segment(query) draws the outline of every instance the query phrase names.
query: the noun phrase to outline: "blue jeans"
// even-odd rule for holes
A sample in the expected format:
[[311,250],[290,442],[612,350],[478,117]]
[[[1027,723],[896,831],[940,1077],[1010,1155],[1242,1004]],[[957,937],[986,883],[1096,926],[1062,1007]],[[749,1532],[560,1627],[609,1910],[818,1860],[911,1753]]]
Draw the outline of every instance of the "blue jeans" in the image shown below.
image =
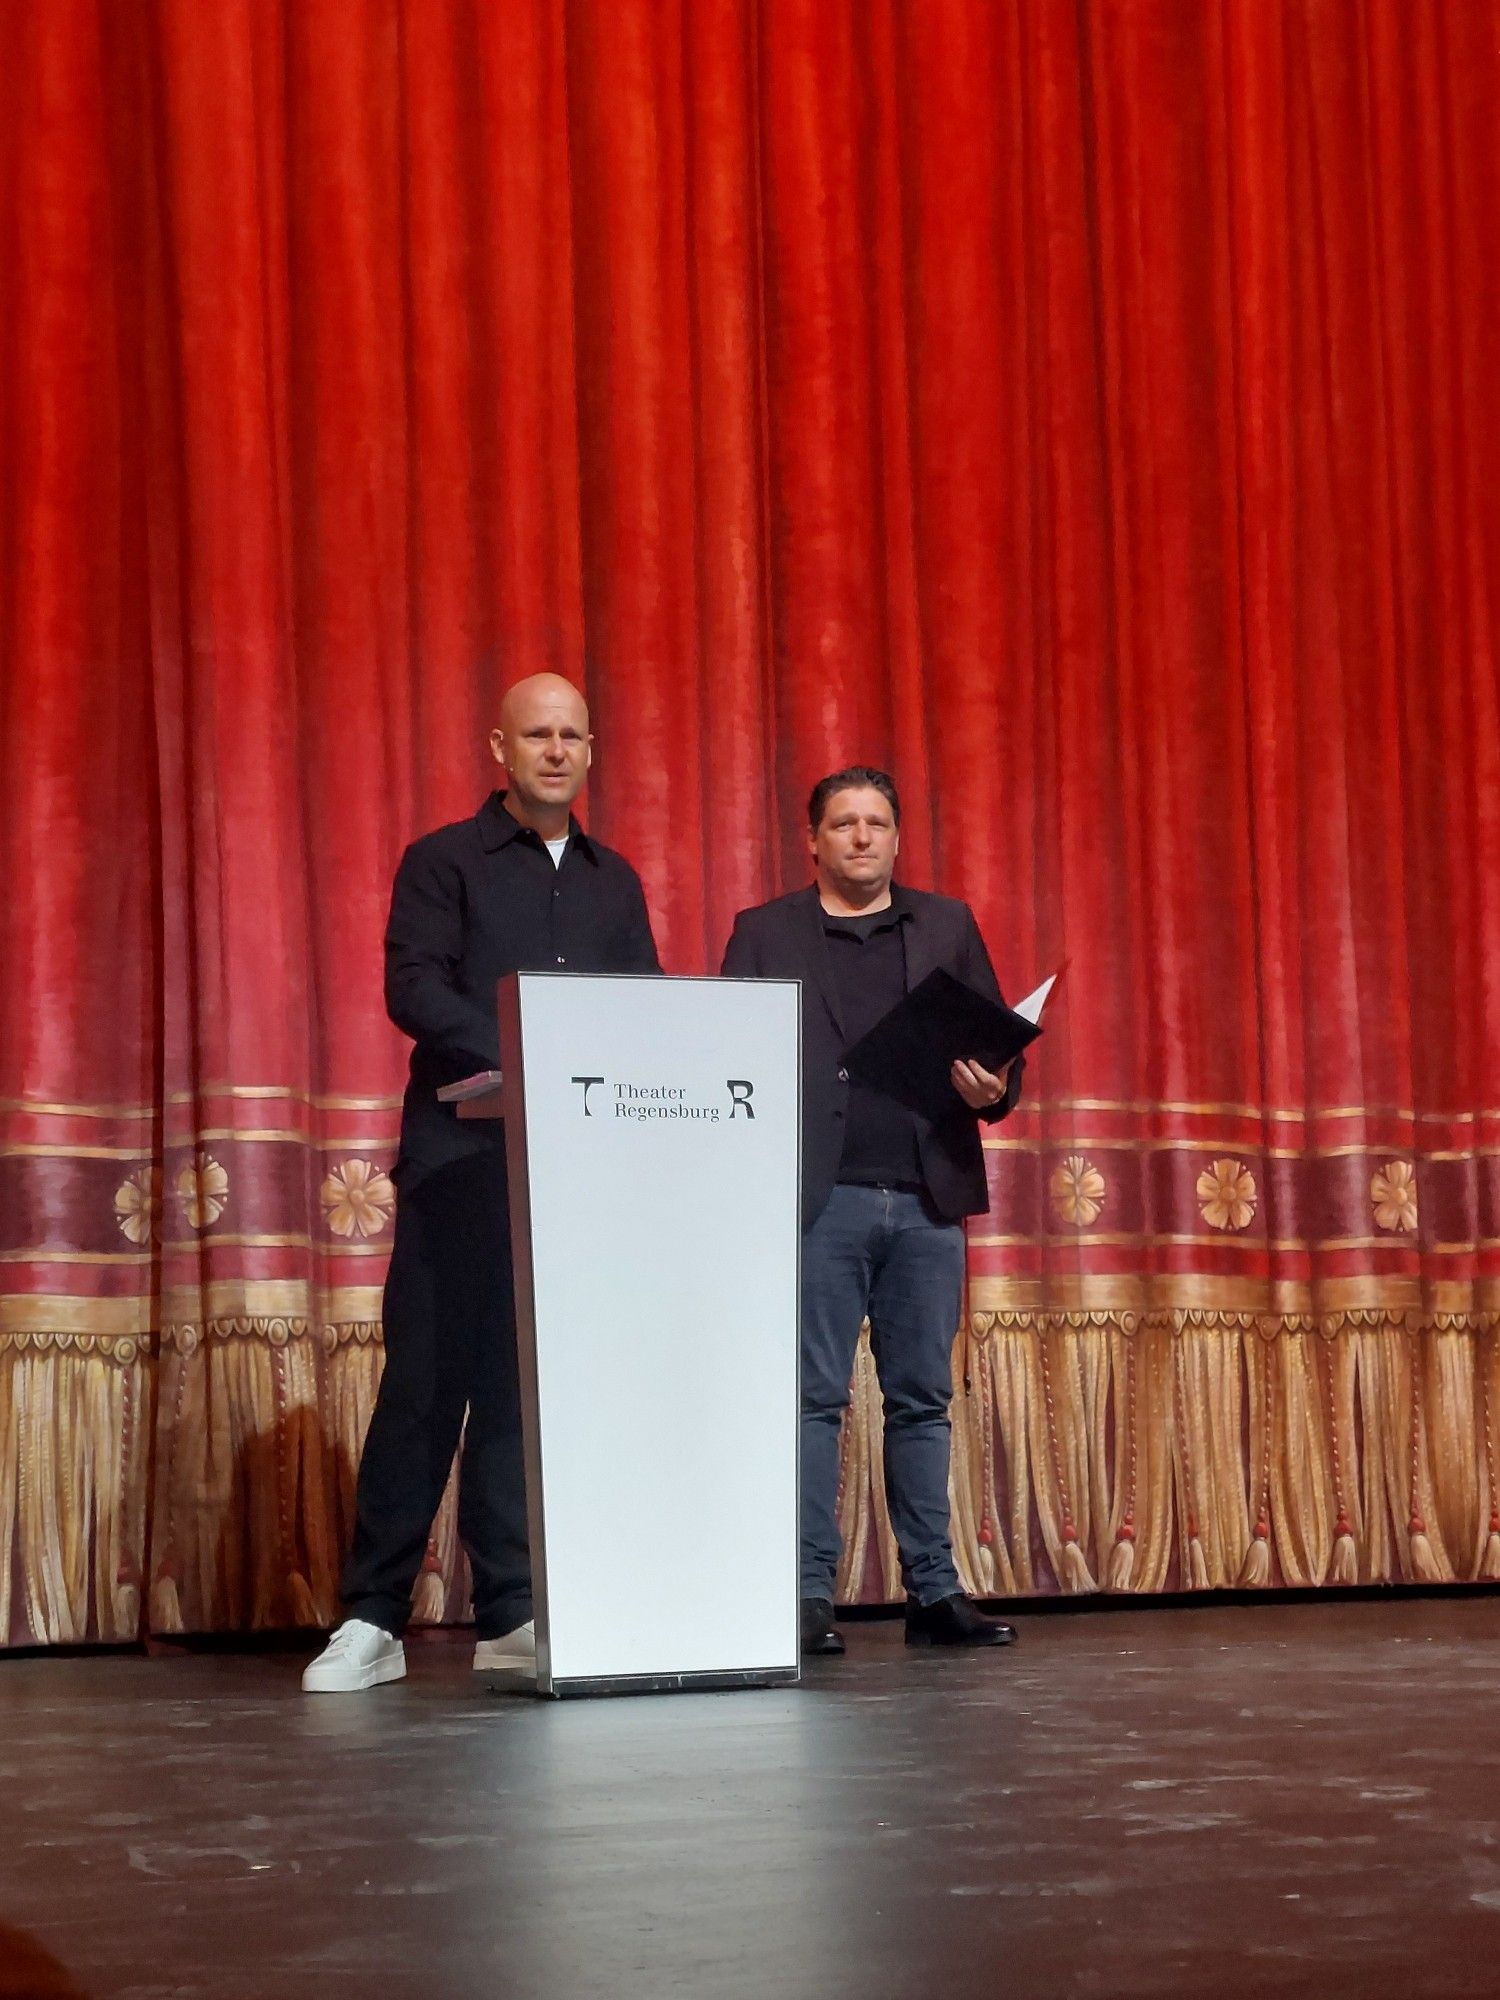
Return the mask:
[[831,1600],[841,1546],[836,1513],[841,1418],[849,1399],[850,1382],[862,1321],[868,1315],[885,1411],[884,1462],[887,1493],[907,1595],[926,1605],[959,1591],[949,1535],[951,1352],[962,1309],[964,1254],[963,1225],[937,1220],[921,1193],[840,1183],[802,1241],[801,1595]]

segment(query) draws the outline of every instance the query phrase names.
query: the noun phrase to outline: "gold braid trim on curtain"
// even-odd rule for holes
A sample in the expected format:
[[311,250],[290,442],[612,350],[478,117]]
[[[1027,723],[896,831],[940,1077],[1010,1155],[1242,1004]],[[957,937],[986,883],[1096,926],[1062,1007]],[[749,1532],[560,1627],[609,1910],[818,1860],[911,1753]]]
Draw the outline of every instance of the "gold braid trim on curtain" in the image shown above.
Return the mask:
[[[238,1315],[171,1324],[164,1330],[161,1384],[164,1441],[158,1463],[151,1601],[151,1628],[160,1633],[323,1626],[337,1619],[339,1567],[353,1529],[356,1472],[384,1361],[380,1325],[372,1319],[319,1323],[294,1315]],[[456,1534],[456,1474],[450,1477],[433,1529],[414,1601],[414,1621],[436,1623],[464,1617],[470,1585]]]
[[[138,1335],[0,1326],[0,1644],[18,1627],[22,1643],[130,1642],[141,1636],[141,1591],[153,1357],[150,1339]],[[14,1579],[19,1581],[19,1602],[13,1602]]]
[[[991,1595],[1104,1588],[1134,1592],[1500,1579],[1500,1502],[1493,1413],[1500,1396],[1500,1313],[1366,1309],[1321,1315],[1185,1310],[1147,1313],[976,1311],[955,1343],[951,1497],[956,1563],[964,1588]],[[841,1602],[899,1595],[899,1566],[881,1491],[879,1395],[866,1339],[856,1365],[840,1501],[845,1553],[837,1584]]]

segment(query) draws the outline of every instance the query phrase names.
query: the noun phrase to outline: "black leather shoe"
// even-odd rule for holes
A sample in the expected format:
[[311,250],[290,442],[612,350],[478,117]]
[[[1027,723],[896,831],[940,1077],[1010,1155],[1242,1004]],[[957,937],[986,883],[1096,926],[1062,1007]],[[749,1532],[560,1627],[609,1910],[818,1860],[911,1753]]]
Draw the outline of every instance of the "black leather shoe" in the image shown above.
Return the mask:
[[845,1643],[834,1622],[834,1606],[828,1599],[802,1599],[800,1606],[800,1645],[803,1656],[818,1655],[836,1656],[845,1654]]
[[909,1604],[906,1613],[905,1641],[908,1646],[1002,1646],[1014,1643],[1018,1635],[1013,1627],[984,1616],[966,1596],[955,1594],[927,1606]]

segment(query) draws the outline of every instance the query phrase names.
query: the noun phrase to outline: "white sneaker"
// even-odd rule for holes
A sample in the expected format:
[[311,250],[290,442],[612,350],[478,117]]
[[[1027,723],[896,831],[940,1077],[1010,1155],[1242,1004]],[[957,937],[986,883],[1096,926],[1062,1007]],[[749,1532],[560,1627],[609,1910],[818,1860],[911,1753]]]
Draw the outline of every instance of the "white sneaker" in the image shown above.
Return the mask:
[[479,1641],[476,1646],[473,1665],[476,1672],[502,1672],[534,1680],[536,1675],[536,1645],[534,1621],[528,1621],[500,1638]]
[[302,1679],[303,1692],[358,1692],[405,1677],[406,1668],[403,1642],[378,1626],[359,1619],[347,1619],[335,1630],[323,1652],[305,1670]]

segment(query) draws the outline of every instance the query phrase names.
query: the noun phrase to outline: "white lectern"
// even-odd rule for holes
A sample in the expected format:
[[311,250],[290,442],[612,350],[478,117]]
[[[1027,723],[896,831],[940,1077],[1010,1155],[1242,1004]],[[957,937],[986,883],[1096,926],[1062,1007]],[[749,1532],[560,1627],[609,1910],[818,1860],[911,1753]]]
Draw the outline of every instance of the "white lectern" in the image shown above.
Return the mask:
[[538,1651],[538,1693],[554,1695],[778,1685],[798,1679],[797,1529],[799,1296],[800,1008],[796,982],[523,973],[500,983],[500,1036]]

